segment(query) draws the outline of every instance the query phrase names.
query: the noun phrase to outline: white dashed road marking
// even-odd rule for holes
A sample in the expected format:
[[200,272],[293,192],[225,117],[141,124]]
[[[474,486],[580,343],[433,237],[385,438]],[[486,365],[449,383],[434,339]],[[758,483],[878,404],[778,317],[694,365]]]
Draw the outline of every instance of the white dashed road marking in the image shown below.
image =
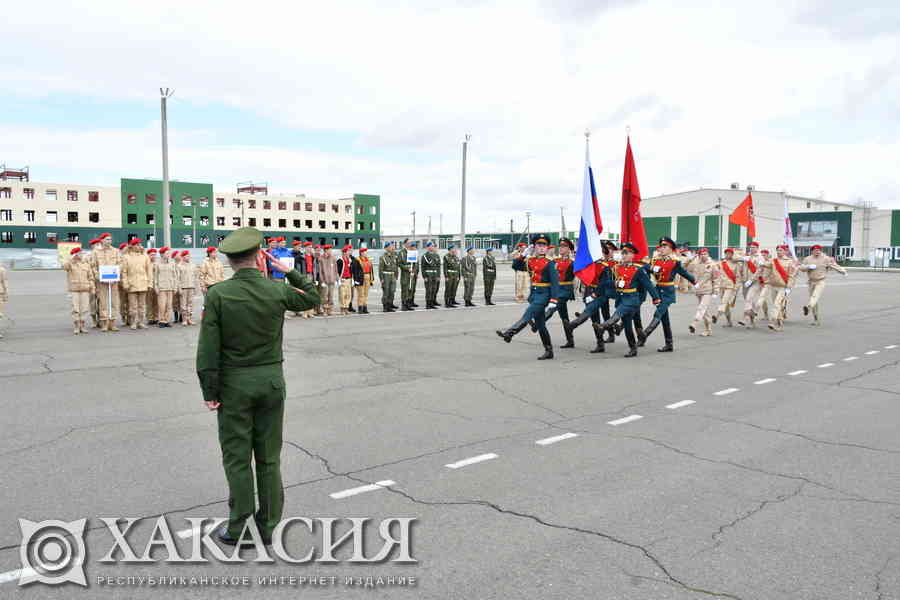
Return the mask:
[[718,396],[722,396],[730,394],[739,391],[739,388],[726,388],[726,389],[715,392],[714,395]]
[[22,575],[27,576],[36,575],[36,570],[29,568],[23,569],[19,569],[3,573],[0,573],[0,584],[5,583],[11,582],[19,580]]
[[843,359],[843,360],[848,362],[851,361],[857,360],[859,358],[856,356],[851,356]]
[[364,493],[381,489],[395,484],[394,480],[383,480],[375,483],[345,490],[330,494],[330,497],[334,499],[340,499]]
[[672,404],[666,405],[666,408],[671,409],[676,409],[696,403],[692,400],[682,400],[684,401],[677,402]]
[[897,345],[888,345],[883,348],[887,349],[894,349],[898,347]]
[[608,422],[609,425],[616,426],[620,425],[644,418],[640,415],[633,414],[635,415],[629,415],[629,416]]
[[827,368],[835,365],[833,364],[835,363],[824,363],[819,365],[818,364],[818,368]]
[[770,383],[776,381],[776,379],[774,378],[766,378],[754,382],[754,384],[759,385]]
[[541,445],[545,446],[561,441],[572,438],[577,437],[576,433],[569,432],[567,433],[535,441],[536,445]]
[[881,351],[877,350],[873,350],[865,352],[866,355],[872,355],[877,354]]
[[492,453],[487,453],[459,461],[454,463],[446,464],[445,467],[452,469],[458,469],[473,464],[497,458],[499,455]]
[[798,370],[787,373],[790,376],[795,376],[807,373],[807,371],[805,370]]
[[[201,527],[195,527],[176,532],[176,534],[179,538],[184,539],[192,538],[195,534],[201,532]],[[217,527],[227,519],[222,518],[212,521],[214,522],[203,524],[202,529],[203,532],[207,532]]]

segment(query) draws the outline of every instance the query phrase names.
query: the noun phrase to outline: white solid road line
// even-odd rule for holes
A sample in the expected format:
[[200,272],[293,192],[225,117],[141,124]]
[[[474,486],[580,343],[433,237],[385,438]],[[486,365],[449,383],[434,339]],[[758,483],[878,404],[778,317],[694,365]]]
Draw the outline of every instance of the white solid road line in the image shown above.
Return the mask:
[[394,480],[383,480],[375,483],[345,490],[330,494],[331,499],[340,499],[356,495],[367,492],[381,489],[395,484]]
[[824,363],[819,365],[818,364],[818,368],[827,368],[835,365],[833,364],[835,363]]
[[726,388],[726,389],[715,392],[714,395],[718,396],[722,396],[730,394],[740,390],[738,389],[740,388]]
[[897,345],[888,345],[883,348],[887,349],[894,349],[898,347]]
[[881,351],[877,350],[873,350],[865,352],[865,355],[872,355],[877,354]]
[[609,425],[616,426],[644,418],[640,415],[634,414],[626,417],[611,421],[608,422]]
[[684,400],[677,402],[667,405],[666,404],[666,408],[671,409],[676,409],[696,403],[692,400]]
[[30,568],[24,569],[19,569],[2,573],[0,573],[0,584],[18,581],[23,574],[26,576],[35,575],[36,571]]
[[196,533],[200,533],[201,531],[206,532],[214,528],[227,520],[228,519],[221,518],[212,522],[204,523],[202,527],[196,527],[183,530],[176,532],[177,538],[186,539],[193,537]]
[[808,372],[805,370],[797,370],[788,373],[789,376],[794,376],[804,374]]
[[852,356],[842,359],[845,361],[853,361],[858,359],[858,357],[856,356]]
[[754,382],[754,384],[759,385],[770,383],[776,381],[776,379],[774,378],[766,378]]
[[577,437],[576,433],[569,432],[564,434],[542,439],[535,442],[538,445],[546,446],[557,442],[572,438]]
[[487,453],[459,461],[454,463],[446,464],[445,467],[452,469],[458,469],[473,464],[497,458],[499,455],[492,453]]

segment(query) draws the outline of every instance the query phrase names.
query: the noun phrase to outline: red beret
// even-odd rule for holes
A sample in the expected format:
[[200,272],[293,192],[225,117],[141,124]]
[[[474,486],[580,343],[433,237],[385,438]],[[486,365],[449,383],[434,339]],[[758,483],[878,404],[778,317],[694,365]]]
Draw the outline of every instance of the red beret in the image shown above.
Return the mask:
[[190,254],[189,250],[184,250],[181,252],[181,256],[189,256]]
[[206,251],[208,255],[209,254],[218,250],[216,249],[218,248],[210,246],[212,247],[207,247]]
[[704,247],[703,247],[698,250],[698,253],[703,254],[708,254],[708,249]]
[[74,255],[81,252],[82,249],[79,245],[79,247],[73,247],[70,251],[70,255]]
[[97,238],[94,238],[88,242],[90,246],[92,246],[96,244],[101,242],[101,240]]
[[770,251],[767,249],[762,249],[760,252],[763,254],[770,254]]
[[323,247],[319,244],[315,244],[314,248],[315,247],[316,249],[320,249]]
[[778,249],[789,250],[789,246],[785,244],[780,244],[782,245],[779,245],[775,248]]
[[170,247],[166,246],[159,248],[159,252],[162,253],[168,252],[170,249]]
[[724,253],[734,253],[734,249],[732,248],[726,248],[724,251]]
[[817,250],[815,249],[822,250],[822,246],[818,244],[816,244],[811,247],[811,250]]
[[517,244],[517,247],[524,247],[527,245],[523,242],[521,242]]
[[360,254],[361,253],[363,253],[367,252],[368,249],[365,247],[363,247],[359,249]]
[[110,233],[106,232],[106,233],[101,234],[98,239],[102,240],[102,239],[106,238],[110,238],[112,237]]
[[333,245],[331,244],[326,244],[322,247],[325,249],[329,249],[333,248]]
[[120,244],[119,247],[120,250],[124,249],[128,244],[124,242]]
[[176,258],[179,254],[179,250],[172,250],[171,252],[171,256],[172,258]]
[[[311,241],[306,241],[302,243],[304,247],[308,247],[313,245]],[[300,243],[298,240],[296,243]]]
[[133,238],[129,241],[129,245],[136,245],[140,244],[140,238],[139,238],[135,237],[137,238]]
[[298,240],[293,240],[292,243],[293,246],[297,246],[301,245],[302,242]]
[[751,246],[759,247],[761,245],[756,241],[754,241],[749,244]]
[[347,244],[342,247],[342,251],[352,251],[353,249],[352,245],[348,244]]
[[147,254],[155,254],[159,251],[155,248],[151,248],[147,250]]

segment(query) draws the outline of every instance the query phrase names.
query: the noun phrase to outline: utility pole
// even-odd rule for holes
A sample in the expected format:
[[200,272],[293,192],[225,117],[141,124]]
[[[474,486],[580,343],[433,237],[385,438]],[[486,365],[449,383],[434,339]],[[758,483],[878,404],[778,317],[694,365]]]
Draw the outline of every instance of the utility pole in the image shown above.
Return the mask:
[[430,215],[428,218],[428,222],[427,235],[429,239],[430,240],[432,233],[432,218]]
[[193,217],[192,222],[193,226],[192,245],[193,248],[197,248],[197,205],[198,201],[196,199],[192,199],[193,213]]
[[415,244],[416,238],[416,212],[415,210],[411,213],[412,215],[412,240]]
[[461,206],[461,214],[460,245],[463,251],[465,251],[466,245],[466,172],[467,144],[471,138],[471,134],[466,134],[463,142],[462,153],[462,173]]
[[719,227],[718,244],[718,253],[717,260],[723,260],[723,234],[722,230],[723,224],[723,210],[722,201],[721,197],[718,197],[718,223]]
[[443,213],[439,214],[439,235],[441,235],[443,234],[442,227],[442,214]]
[[170,200],[168,162],[167,118],[167,106],[166,101],[174,92],[174,90],[160,88],[161,100],[161,119],[162,141],[162,161],[163,179],[162,183],[163,191],[163,219],[164,245],[171,247]]
[[567,237],[566,232],[567,234],[566,229],[564,217],[564,207],[562,206],[560,207],[561,225],[561,233],[563,238]]

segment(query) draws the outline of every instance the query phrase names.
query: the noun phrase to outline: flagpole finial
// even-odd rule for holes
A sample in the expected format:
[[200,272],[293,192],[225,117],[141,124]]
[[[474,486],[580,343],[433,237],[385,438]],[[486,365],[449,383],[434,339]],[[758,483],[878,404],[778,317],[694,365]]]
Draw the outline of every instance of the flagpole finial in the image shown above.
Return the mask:
[[626,135],[630,137],[631,128],[630,125],[627,125],[626,128]]
[[586,128],[584,132],[585,138],[587,139],[589,138],[591,133],[590,131],[591,130]]

